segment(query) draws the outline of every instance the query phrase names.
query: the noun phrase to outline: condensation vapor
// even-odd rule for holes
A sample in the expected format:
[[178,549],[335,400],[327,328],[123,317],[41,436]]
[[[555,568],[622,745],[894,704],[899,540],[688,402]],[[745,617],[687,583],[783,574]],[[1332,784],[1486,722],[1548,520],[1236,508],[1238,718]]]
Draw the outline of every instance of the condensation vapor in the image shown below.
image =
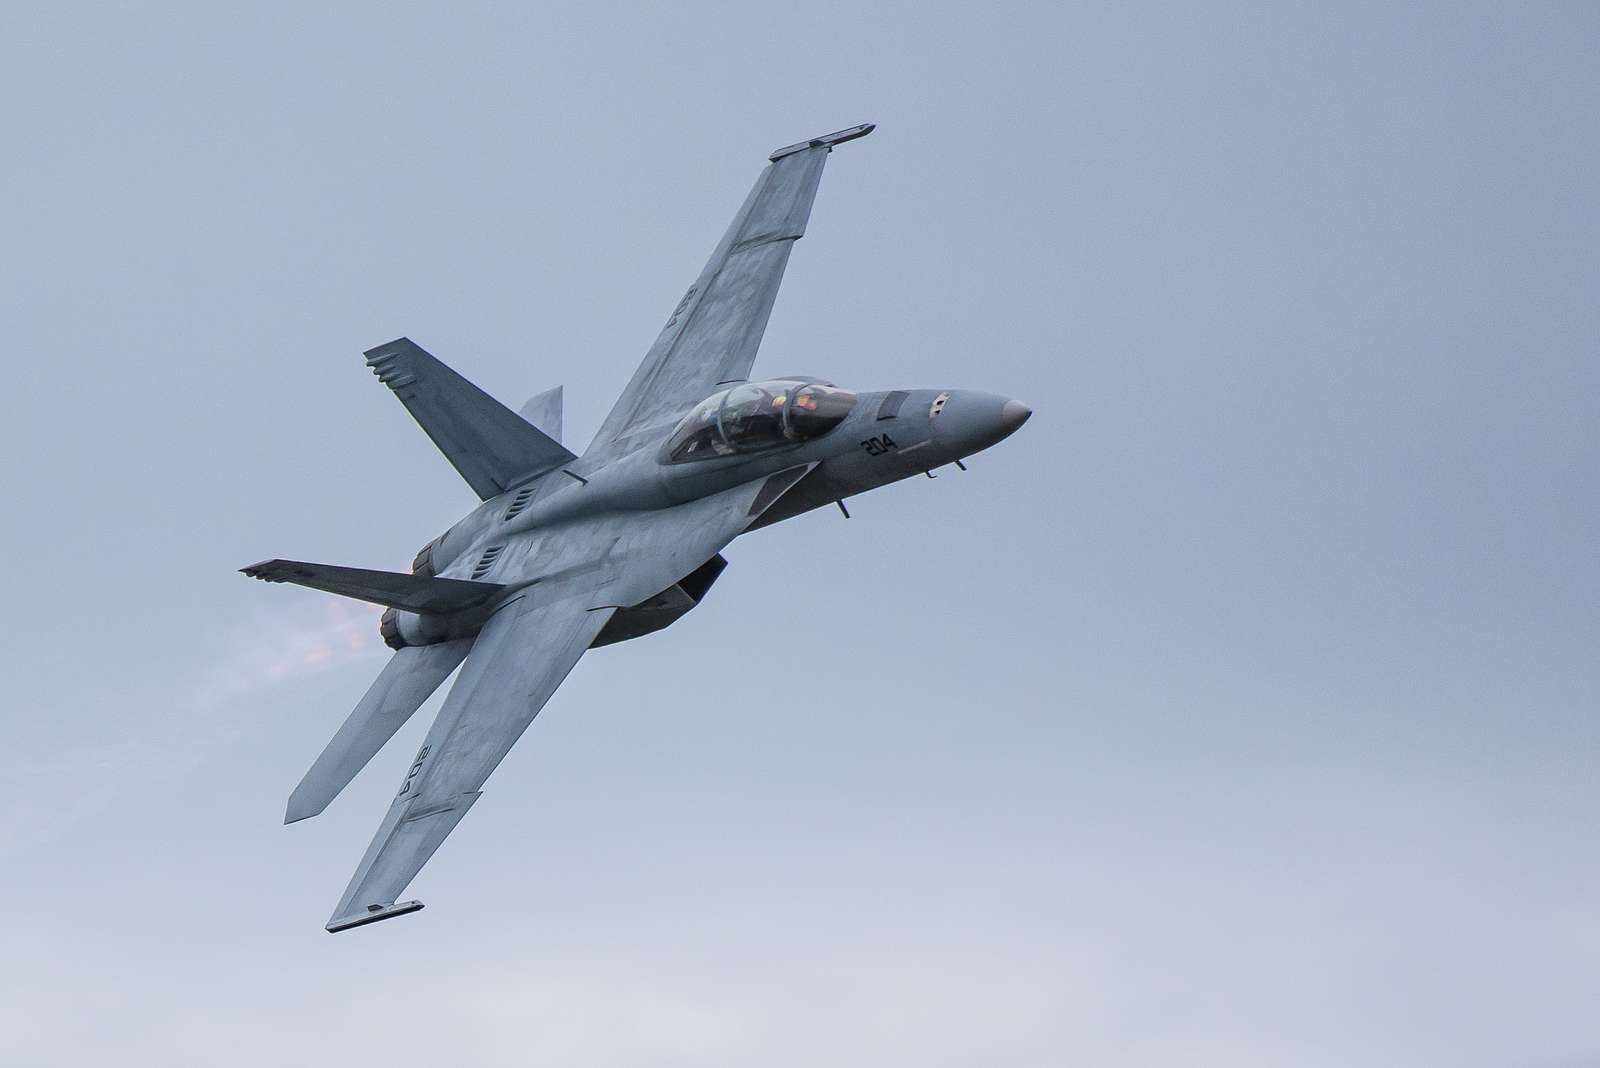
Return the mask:
[[[176,680],[163,694],[120,694],[126,708],[160,710],[139,721],[129,721],[120,735],[74,746],[35,747],[26,764],[0,763],[0,777],[16,786],[0,813],[0,856],[10,856],[58,836],[70,827],[108,808],[150,774],[171,775],[193,766],[256,728],[261,698],[358,661],[371,661],[374,675],[388,653],[377,634],[378,608],[340,599],[322,599],[309,614],[305,603],[268,609],[238,622],[214,637],[209,656],[191,658],[198,666],[189,677]],[[87,787],[64,796],[50,785],[69,779],[83,784],[85,766],[96,770]],[[60,723],[75,719],[69,710],[56,710]],[[55,753],[41,760],[39,752]]]

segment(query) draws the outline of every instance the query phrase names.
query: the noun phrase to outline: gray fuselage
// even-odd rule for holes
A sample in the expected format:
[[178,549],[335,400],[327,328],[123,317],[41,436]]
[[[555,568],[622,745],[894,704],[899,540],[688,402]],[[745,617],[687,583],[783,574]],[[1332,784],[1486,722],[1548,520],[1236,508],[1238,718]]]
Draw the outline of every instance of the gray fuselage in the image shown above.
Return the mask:
[[[415,570],[438,576],[499,583],[514,591],[589,563],[560,553],[559,545],[606,543],[606,533],[629,513],[670,508],[780,473],[803,469],[748,527],[756,529],[962,459],[1005,439],[1032,414],[1025,404],[1002,396],[974,391],[916,389],[857,394],[848,416],[821,436],[744,453],[673,462],[665,452],[678,421],[646,428],[600,456],[586,455],[532,482],[486,500],[418,554]],[[672,587],[636,605],[625,605],[607,643],[659,629],[694,606],[721,569],[720,563],[703,582],[682,584],[690,595],[656,604]],[[474,634],[493,609],[494,605],[448,618],[399,612],[392,618],[405,645],[420,645]],[[635,609],[655,625],[640,626],[626,614]]]

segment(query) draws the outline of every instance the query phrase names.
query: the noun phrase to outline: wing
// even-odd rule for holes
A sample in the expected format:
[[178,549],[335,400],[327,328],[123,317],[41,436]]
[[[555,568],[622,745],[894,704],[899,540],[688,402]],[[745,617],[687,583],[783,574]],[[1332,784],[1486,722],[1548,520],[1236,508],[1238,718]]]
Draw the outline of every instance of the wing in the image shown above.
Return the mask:
[[398,793],[326,928],[333,932],[420,908],[420,903],[393,903],[481,794],[480,787],[555,691],[612,614],[609,610],[589,611],[594,584],[567,583],[565,588],[539,586],[502,608],[488,621],[475,642],[460,675],[406,775]]
[[645,428],[664,423],[712,393],[720,383],[745,379],[753,365],[794,241],[803,235],[830,147],[869,134],[875,126],[866,124],[776,150],[695,283],[689,288],[590,445],[590,453],[623,447],[627,438]]
[[632,606],[669,587],[714,556],[813,466],[804,464],[696,501],[657,512],[608,517],[579,532],[587,543],[612,546],[602,564],[566,579],[539,583],[497,611],[486,623],[398,793],[326,928],[333,932],[418,910],[420,902],[394,902],[481,794],[480,788],[620,606]]

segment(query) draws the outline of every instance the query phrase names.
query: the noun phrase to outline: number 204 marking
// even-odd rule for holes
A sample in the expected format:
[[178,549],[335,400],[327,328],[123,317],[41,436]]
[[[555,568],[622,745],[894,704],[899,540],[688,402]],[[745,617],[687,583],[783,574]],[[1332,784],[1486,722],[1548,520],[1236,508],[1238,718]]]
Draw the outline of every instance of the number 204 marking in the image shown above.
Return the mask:
[[881,455],[891,450],[898,449],[898,446],[889,435],[885,434],[872,437],[861,442],[861,445],[868,454],[874,456]]

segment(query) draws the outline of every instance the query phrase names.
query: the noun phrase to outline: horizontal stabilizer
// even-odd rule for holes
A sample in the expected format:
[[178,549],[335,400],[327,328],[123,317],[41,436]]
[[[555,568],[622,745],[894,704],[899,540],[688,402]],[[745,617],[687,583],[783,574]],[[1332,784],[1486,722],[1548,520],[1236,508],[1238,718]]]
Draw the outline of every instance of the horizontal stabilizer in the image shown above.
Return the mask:
[[376,376],[395,393],[409,412],[482,500],[497,496],[513,484],[570,462],[576,457],[555,440],[408,339],[400,338],[367,351],[365,357]]
[[275,559],[240,569],[248,576],[270,582],[288,582],[331,593],[417,613],[449,613],[481,605],[506,589],[498,584]]
[[285,823],[292,823],[321,813],[432,694],[466,656],[473,642],[469,637],[430,645],[407,647],[397,651],[291,795],[286,808]]

